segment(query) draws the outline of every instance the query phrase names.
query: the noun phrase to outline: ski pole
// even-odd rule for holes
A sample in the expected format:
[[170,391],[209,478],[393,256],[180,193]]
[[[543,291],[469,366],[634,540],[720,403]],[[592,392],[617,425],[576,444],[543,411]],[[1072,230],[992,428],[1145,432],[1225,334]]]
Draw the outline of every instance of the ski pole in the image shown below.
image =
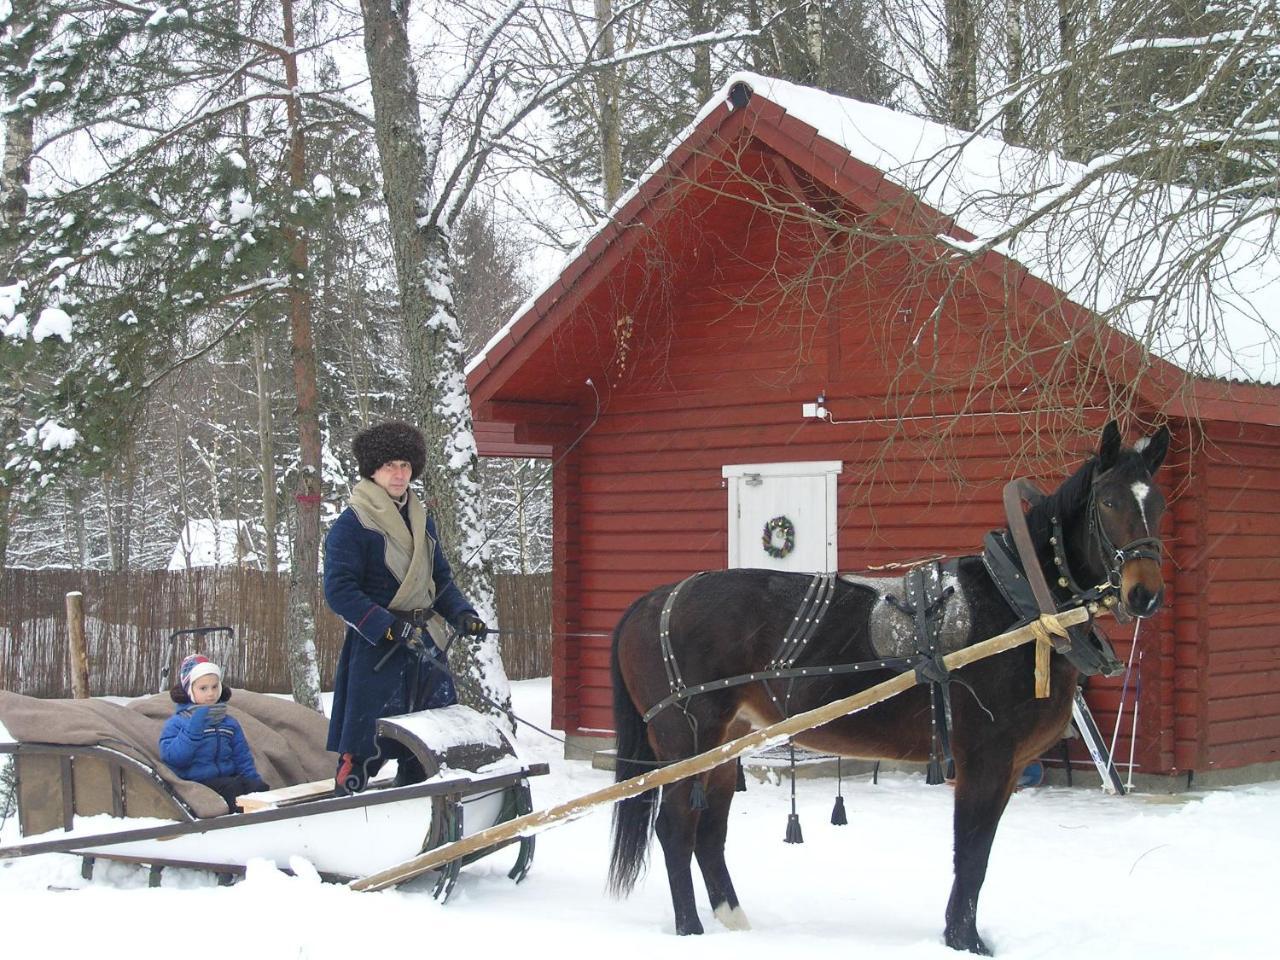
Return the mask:
[[1118,739],[1118,732],[1121,724],[1135,654],[1138,644],[1138,638],[1141,621],[1139,618],[1135,623],[1134,634],[1123,680],[1120,700],[1110,745],[1109,756],[1114,758]]
[[1141,664],[1143,655],[1139,653],[1135,685],[1135,697],[1128,767],[1126,790],[1132,790],[1132,777],[1134,766],[1135,747],[1138,727],[1138,716],[1141,692]]

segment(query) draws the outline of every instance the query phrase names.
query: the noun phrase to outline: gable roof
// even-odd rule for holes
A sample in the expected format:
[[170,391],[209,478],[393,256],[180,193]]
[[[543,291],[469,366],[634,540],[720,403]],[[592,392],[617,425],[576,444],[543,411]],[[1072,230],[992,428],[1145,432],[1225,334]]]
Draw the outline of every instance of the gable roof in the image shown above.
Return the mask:
[[[529,300],[468,365],[468,385],[478,403],[488,400],[637,241],[633,225],[653,222],[661,199],[695,178],[721,147],[746,130],[895,233],[934,238],[999,286],[1086,320],[1088,310],[1106,315],[1112,326],[1105,348],[1145,374],[1169,398],[1186,385],[1180,370],[1194,374],[1191,405],[1175,397],[1166,410],[1280,424],[1280,346],[1272,329],[1280,301],[1280,257],[1267,236],[1269,221],[1225,223],[1235,211],[1198,205],[1190,192],[1070,162],[896,112],[745,72],[732,77],[592,234],[568,258],[558,278]],[[1197,282],[1174,285],[1167,294],[1167,322],[1155,325],[1149,303],[1126,293],[1169,277],[1170,266],[1229,227],[1235,228],[1215,257],[1197,261]],[[1213,284],[1212,311],[1206,297],[1207,284]]]

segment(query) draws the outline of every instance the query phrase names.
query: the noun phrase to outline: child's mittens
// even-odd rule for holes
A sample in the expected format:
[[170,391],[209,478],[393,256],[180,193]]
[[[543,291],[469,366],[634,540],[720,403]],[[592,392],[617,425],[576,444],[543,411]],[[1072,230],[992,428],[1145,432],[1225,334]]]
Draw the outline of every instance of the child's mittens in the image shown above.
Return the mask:
[[227,712],[227,704],[219,702],[207,707],[208,713],[208,721],[213,724],[219,723],[225,716]]
[[186,729],[188,734],[195,737],[202,735],[205,728],[209,722],[210,706],[201,706],[192,712],[186,722]]

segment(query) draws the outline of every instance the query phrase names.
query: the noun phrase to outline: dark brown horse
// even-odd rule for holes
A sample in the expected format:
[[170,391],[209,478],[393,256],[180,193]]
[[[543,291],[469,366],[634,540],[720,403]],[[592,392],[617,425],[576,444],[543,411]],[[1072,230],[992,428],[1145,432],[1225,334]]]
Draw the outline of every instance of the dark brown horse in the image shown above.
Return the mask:
[[[893,675],[876,668],[823,677],[746,682],[694,694],[699,684],[776,668],[784,638],[797,636],[791,622],[812,595],[814,580],[810,575],[760,570],[730,570],[706,573],[641,597],[626,611],[614,633],[612,666],[619,781],[722,744],[737,734],[857,692]],[[995,832],[1020,770],[1062,735],[1069,717],[1080,665],[1093,672],[1116,665],[1110,650],[1097,634],[1085,629],[1073,634],[1072,659],[1054,652],[1051,658],[1051,694],[1046,700],[1034,697],[1033,644],[964,667],[950,686],[950,748],[954,763],[954,883],[946,910],[945,941],[951,947],[989,955],[976,927],[976,908]],[[1146,617],[1160,609],[1163,593],[1158,534],[1165,501],[1151,479],[1168,450],[1167,427],[1131,448],[1123,448],[1118,427],[1109,423],[1096,454],[1027,515],[1027,525],[1045,575],[1064,607],[1081,593],[1115,603],[1118,615]],[[727,764],[675,785],[621,802],[615,808],[609,885],[616,894],[629,893],[643,868],[654,820],[665,857],[678,934],[700,933],[690,862],[696,856],[715,916],[731,928],[747,927],[724,857],[729,808],[735,791],[736,766]],[[837,578],[818,626],[787,663],[795,667],[872,662],[902,653],[903,594],[899,587],[859,577]],[[887,701],[794,738],[802,746],[849,757],[923,761],[931,757],[931,704],[939,701],[923,684]],[[943,577],[947,598],[937,634],[945,650],[976,643],[1013,627],[1020,619],[993,580],[991,562],[978,555],[960,558]],[[1061,563],[1053,557],[1055,518],[1066,550]],[[678,697],[645,721],[643,715],[675,692]]]

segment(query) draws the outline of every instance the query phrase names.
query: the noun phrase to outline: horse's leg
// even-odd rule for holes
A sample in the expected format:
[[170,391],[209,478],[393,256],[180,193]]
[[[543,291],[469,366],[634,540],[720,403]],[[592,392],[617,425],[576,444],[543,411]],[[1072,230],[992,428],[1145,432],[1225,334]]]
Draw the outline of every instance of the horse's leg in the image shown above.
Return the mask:
[[695,854],[706,885],[713,913],[724,926],[733,930],[750,929],[750,924],[741,908],[727,868],[724,855],[729,812],[736,787],[737,764],[725,763],[710,772],[706,790],[709,808],[702,812],[698,822],[695,843]]
[[663,790],[663,801],[657,818],[655,831],[662,846],[675,915],[676,933],[680,935],[703,934],[703,928],[697,914],[691,868],[691,863],[701,811],[690,808],[691,780],[684,780]]
[[945,942],[951,947],[990,957],[991,952],[978,933],[976,925],[977,902],[987,869],[990,852],[999,821],[1012,793],[1015,781],[1011,750],[985,749],[968,756],[962,766],[958,758],[954,806],[954,882],[946,912]]

